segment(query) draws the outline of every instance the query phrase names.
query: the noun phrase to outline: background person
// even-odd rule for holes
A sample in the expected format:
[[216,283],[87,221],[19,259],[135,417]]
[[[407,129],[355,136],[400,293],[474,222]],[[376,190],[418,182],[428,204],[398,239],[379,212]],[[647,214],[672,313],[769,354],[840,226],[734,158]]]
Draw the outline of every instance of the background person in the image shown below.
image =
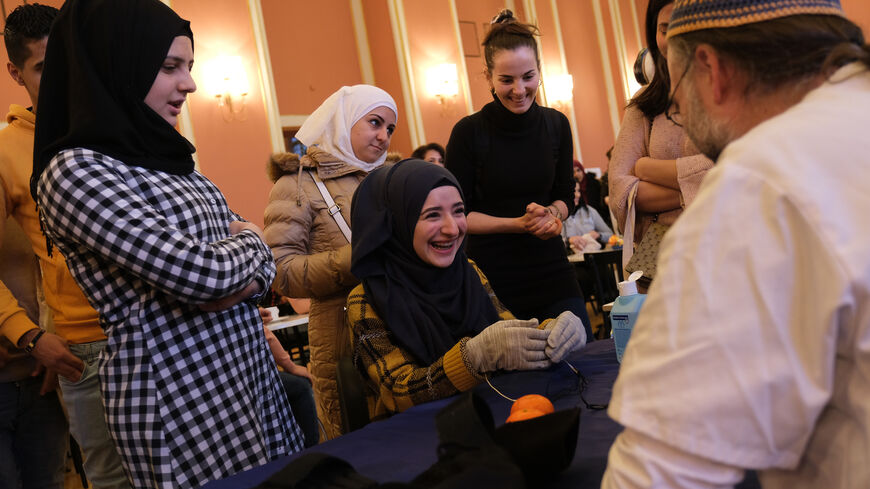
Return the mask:
[[230,211],[220,190],[194,169],[192,145],[174,129],[182,103],[196,87],[189,72],[193,63],[193,42],[189,24],[158,0],[90,1],[69,0],[58,14],[47,46],[34,148],[33,188],[48,237],[66,255],[70,271],[96,309],[110,341],[100,355],[99,372],[107,422],[133,486],[193,488],[302,448],[302,435],[289,410],[262,332],[263,325],[253,299],[271,283],[275,270],[271,252],[259,236],[259,229]]
[[411,158],[418,159],[443,166],[445,165],[445,149],[439,144],[435,142],[420,146],[413,151]]
[[575,161],[575,176],[576,180],[574,200],[575,212],[565,220],[562,231],[562,236],[567,246],[582,251],[591,241],[598,242],[602,247],[606,245],[613,233],[599,213],[589,202],[585,191],[586,187],[586,181],[595,177],[590,173],[584,173],[582,165],[577,170],[577,166],[579,162]]
[[[69,432],[67,420],[55,389],[56,374],[49,373],[26,351],[19,349],[4,336],[0,336],[0,487],[28,489],[62,489]],[[2,242],[0,249],[0,280],[15,299],[15,308],[24,310],[27,319],[34,325],[39,322],[41,304],[38,295],[39,268],[28,238],[13,219],[9,218],[0,227]],[[0,331],[6,332],[1,325]]]
[[837,0],[796,0],[786,4],[776,0],[676,0],[668,34],[670,72],[676,75],[672,110],[698,148],[715,162],[696,199],[663,241],[660,274],[653,283],[625,353],[608,413],[625,428],[612,446],[602,488],[730,487],[742,479],[744,469],[755,469],[764,488],[862,488],[870,486],[870,469],[864,455],[870,435],[870,379],[864,374],[870,366],[870,220],[870,180],[855,177],[870,166],[870,50],[859,28],[845,18]]
[[[303,433],[306,448],[317,444],[319,440],[318,418],[311,385],[312,381],[311,376],[307,368],[296,364],[275,335],[268,327],[264,327],[267,342],[276,364],[284,370],[279,371],[279,377],[286,394],[295,419]],[[268,318],[269,311],[260,308],[261,315],[267,324],[269,320]]]
[[348,321],[352,327],[355,360],[370,388],[370,417],[377,418],[402,411],[414,405],[450,396],[473,387],[486,375],[496,371],[546,368],[585,344],[586,336],[580,320],[570,312],[564,312],[556,320],[548,320],[539,325],[537,320],[519,321],[502,306],[489,287],[486,278],[464,255],[463,246],[467,227],[464,204],[458,182],[447,170],[420,160],[404,160],[391,167],[377,170],[362,182],[353,199],[354,225],[352,272],[362,281],[348,296]]
[[[617,220],[617,228],[626,241],[623,250],[625,266],[653,222],[666,226],[672,225],[685,206],[693,201],[702,179],[713,163],[696,149],[682,128],[668,119],[665,114],[671,85],[667,62],[668,49],[665,37],[674,3],[670,0],[649,0],[646,16],[646,43],[655,65],[653,80],[633,97],[626,110],[608,166],[609,204]],[[653,264],[658,251],[658,243],[654,240],[647,245],[653,247],[645,252]],[[647,286],[653,277],[646,273],[640,283]],[[636,188],[636,199],[631,195]],[[631,205],[634,212],[628,213]]]
[[573,145],[570,126],[566,117],[553,109],[539,106],[535,100],[540,82],[540,65],[534,27],[517,22],[510,10],[504,10],[494,20],[483,44],[486,64],[486,76],[494,99],[480,111],[459,121],[453,128],[447,148],[447,167],[456,177],[466,198],[468,214],[468,254],[486,274],[500,300],[520,319],[555,317],[567,309],[581,318],[591,339],[591,332],[584,301],[572,267],[567,259],[561,237],[562,222],[573,209],[574,180],[572,176]]
[[[351,250],[350,241],[336,219],[349,226],[351,221],[351,198],[359,183],[370,171],[383,165],[397,119],[396,104],[387,92],[368,84],[343,87],[326,99],[305,122],[295,137],[308,146],[307,154],[300,159],[296,154],[288,153],[273,156],[269,169],[270,178],[275,182],[265,213],[265,238],[275,256],[278,272],[273,286],[282,296],[311,298],[308,333],[310,354],[310,368],[320,418],[329,439],[341,435],[341,420],[336,381],[337,360],[350,350],[350,334],[346,324],[344,308],[348,292],[359,282],[350,272]],[[326,191],[341,210],[334,217],[315,181],[315,176],[322,181]]]
[[[54,7],[36,4],[18,6],[7,18],[4,33],[5,46],[10,62],[6,65],[13,80],[25,89],[30,99],[31,107],[12,105],[6,119],[9,125],[0,132],[0,216],[13,218],[29,239],[32,251],[38,258],[41,271],[41,286],[55,332],[45,331],[19,307],[18,297],[10,293],[4,284],[0,284],[0,331],[14,345],[24,347],[38,337],[30,355],[47,368],[46,387],[53,385],[58,374],[62,397],[69,420],[69,429],[84,454],[84,469],[88,479],[96,489],[125,489],[130,487],[116,448],[106,425],[97,371],[98,356],[106,344],[106,337],[100,325],[97,312],[92,308],[69,272],[61,252],[48,253],[45,237],[41,231],[35,202],[30,192],[30,178],[33,166],[33,142],[39,91],[49,31],[58,11]],[[0,243],[6,240],[6,235],[0,235]]]

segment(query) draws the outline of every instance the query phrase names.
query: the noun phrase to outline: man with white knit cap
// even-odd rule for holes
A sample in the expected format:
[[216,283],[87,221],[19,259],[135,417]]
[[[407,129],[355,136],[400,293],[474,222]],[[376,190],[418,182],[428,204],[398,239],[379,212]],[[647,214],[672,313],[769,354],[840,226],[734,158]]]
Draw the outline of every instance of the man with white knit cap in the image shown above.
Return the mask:
[[611,449],[602,488],[730,487],[742,480],[745,469],[755,469],[764,488],[870,488],[870,231],[870,136],[870,51],[859,28],[846,19],[838,0],[676,0],[667,36],[673,100],[666,114],[686,129],[696,146],[717,164],[707,175],[697,198],[663,240],[656,278],[626,351],[608,412],[625,427]]

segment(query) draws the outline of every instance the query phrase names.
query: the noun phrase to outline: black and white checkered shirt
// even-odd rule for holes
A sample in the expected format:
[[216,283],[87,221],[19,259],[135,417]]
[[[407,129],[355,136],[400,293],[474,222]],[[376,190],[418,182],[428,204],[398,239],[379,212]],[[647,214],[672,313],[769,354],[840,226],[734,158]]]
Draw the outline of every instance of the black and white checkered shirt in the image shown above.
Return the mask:
[[59,152],[39,181],[39,204],[47,233],[67,259],[72,274],[100,315],[101,324],[109,339],[100,361],[100,376],[108,423],[134,487],[192,488],[302,448],[302,436],[286,400],[264,337],[262,322],[255,305],[249,301],[219,312],[202,312],[197,306],[235,293],[255,279],[268,286],[274,277],[275,267],[270,249],[251,230],[230,236],[229,222],[242,219],[230,211],[221,192],[199,172],[178,176],[127,165],[94,151],[80,148]]

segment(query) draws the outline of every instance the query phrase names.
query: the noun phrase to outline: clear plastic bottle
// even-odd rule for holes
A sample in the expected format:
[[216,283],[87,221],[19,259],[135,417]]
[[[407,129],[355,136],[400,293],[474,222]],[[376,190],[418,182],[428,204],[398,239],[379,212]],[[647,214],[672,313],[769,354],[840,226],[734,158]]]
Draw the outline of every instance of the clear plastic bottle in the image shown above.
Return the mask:
[[642,276],[642,271],[634,271],[626,281],[619,282],[618,287],[620,295],[615,300],[610,314],[610,318],[617,359],[621,363],[623,355],[641,308],[646,298],[646,294],[638,294],[636,280]]

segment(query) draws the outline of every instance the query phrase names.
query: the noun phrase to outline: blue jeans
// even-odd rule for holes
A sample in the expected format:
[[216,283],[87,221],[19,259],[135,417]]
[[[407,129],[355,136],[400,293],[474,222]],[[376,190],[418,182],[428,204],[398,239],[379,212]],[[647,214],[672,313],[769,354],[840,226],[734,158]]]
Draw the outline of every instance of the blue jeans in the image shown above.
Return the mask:
[[312,387],[308,379],[285,372],[279,371],[279,375],[289,401],[294,418],[302,431],[304,436],[304,444],[306,448],[317,444],[319,439],[318,421]]
[[82,360],[85,365],[81,380],[74,383],[60,377],[60,384],[69,416],[70,432],[81,447],[85,459],[84,464],[85,473],[95,489],[130,489],[130,484],[128,480],[115,444],[108,431],[98,377],[98,356],[106,344],[106,340],[89,343],[69,345],[71,352]]
[[31,377],[15,382],[0,383],[0,489],[12,489],[63,488],[64,467],[68,436],[68,426],[57,393],[53,391],[43,396],[39,394],[44,376]]

